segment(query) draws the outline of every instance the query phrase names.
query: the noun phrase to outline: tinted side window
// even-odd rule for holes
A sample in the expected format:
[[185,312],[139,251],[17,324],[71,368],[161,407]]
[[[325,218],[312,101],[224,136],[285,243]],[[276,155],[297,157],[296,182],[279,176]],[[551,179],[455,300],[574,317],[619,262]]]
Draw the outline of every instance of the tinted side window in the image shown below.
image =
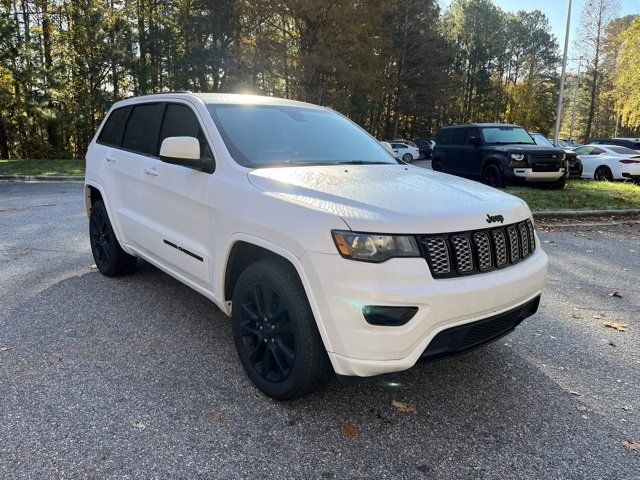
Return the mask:
[[133,110],[128,120],[122,144],[123,148],[139,153],[150,155],[156,155],[156,149],[158,137],[158,127],[159,127],[162,104],[157,103],[155,104],[144,104],[134,106]]
[[465,139],[463,143],[465,144],[469,144],[469,139],[472,137],[480,138],[480,136],[479,129],[475,128],[467,128],[466,131]]
[[202,157],[213,158],[213,156],[197,118],[193,111],[188,106],[181,104],[168,104],[165,113],[158,144],[158,149],[165,138],[179,136],[188,136],[197,138],[200,143],[200,151]]
[[452,144],[451,143],[452,136],[453,132],[453,129],[441,129],[439,133],[439,135],[437,139],[437,144],[446,145]]
[[458,128],[453,135],[453,138],[452,143],[455,145],[462,145],[466,144],[466,129]]
[[604,150],[603,150],[599,148],[595,147],[591,150],[590,155],[598,155],[604,153]]
[[119,147],[121,145],[123,132],[131,107],[122,107],[117,109],[116,109],[110,114],[103,127],[98,137],[98,142],[105,144]]

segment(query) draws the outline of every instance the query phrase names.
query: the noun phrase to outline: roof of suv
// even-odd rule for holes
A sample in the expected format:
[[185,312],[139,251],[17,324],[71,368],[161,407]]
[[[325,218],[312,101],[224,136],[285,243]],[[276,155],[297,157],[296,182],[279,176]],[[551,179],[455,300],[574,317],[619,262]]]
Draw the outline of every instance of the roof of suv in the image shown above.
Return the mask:
[[505,127],[522,128],[521,126],[513,124],[497,123],[467,123],[469,124],[464,124],[445,126],[441,129],[457,128],[464,127]]
[[155,99],[183,97],[194,97],[200,99],[206,104],[227,104],[250,105],[282,105],[297,106],[321,109],[326,108],[320,106],[304,102],[274,97],[246,94],[214,93],[195,93],[183,91],[177,92],[164,92],[128,98],[127,100],[147,99],[145,98]]

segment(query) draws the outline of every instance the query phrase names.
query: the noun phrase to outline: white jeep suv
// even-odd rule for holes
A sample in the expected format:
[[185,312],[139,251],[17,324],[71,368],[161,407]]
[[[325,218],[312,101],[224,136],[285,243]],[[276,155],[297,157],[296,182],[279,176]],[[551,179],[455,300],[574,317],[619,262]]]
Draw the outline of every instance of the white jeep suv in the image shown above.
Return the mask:
[[355,380],[408,369],[420,360],[428,361],[462,353],[500,337],[537,310],[548,262],[534,234],[531,214],[524,201],[479,183],[401,163],[360,127],[330,109],[276,98],[220,94],[167,93],[128,99],[114,104],[88,149],[85,192],[92,250],[98,270],[109,277],[132,272],[139,256],[212,300],[231,320],[235,344],[245,371],[259,389],[278,400],[303,396],[322,384],[334,370],[342,380]]

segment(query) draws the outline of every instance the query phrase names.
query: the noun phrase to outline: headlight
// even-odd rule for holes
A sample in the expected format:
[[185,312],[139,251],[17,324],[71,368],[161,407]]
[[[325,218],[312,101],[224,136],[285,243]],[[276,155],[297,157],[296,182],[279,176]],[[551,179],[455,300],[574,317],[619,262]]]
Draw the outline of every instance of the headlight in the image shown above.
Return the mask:
[[525,159],[525,155],[523,154],[518,154],[512,153],[511,155],[510,153],[510,158],[516,161],[522,161]]
[[333,230],[332,235],[337,248],[340,254],[345,258],[361,261],[380,263],[394,257],[417,257],[421,255],[416,241],[413,236],[397,235],[385,235],[361,233]]

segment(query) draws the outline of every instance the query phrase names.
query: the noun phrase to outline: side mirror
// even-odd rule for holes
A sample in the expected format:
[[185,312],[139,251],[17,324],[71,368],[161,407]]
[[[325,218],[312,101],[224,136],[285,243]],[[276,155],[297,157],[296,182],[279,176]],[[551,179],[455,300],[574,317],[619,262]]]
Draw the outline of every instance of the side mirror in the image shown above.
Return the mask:
[[480,145],[480,138],[476,136],[471,136],[469,137],[468,138],[468,143],[475,146]]
[[210,173],[213,171],[213,159],[201,158],[200,145],[199,141],[194,137],[183,136],[179,137],[168,137],[163,140],[160,150],[160,159],[164,162],[204,171]]

